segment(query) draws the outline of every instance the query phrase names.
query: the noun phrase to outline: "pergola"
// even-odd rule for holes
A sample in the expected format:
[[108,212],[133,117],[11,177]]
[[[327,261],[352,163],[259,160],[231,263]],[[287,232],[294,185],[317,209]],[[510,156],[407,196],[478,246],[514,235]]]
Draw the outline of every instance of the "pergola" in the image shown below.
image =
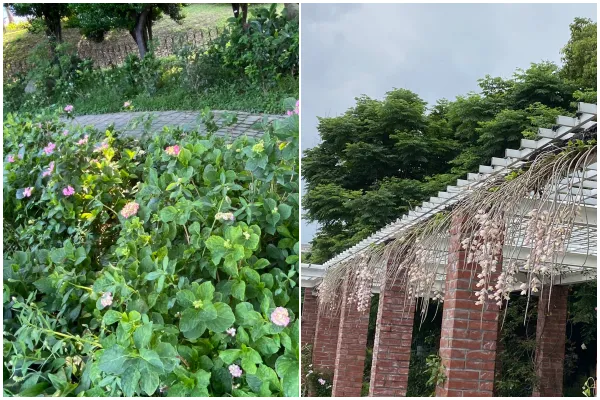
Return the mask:
[[[546,153],[563,150],[571,140],[596,138],[597,105],[579,102],[576,117],[558,117],[553,129],[539,129],[537,140],[522,139],[520,149],[506,149],[504,158],[492,158],[491,165],[481,165],[478,171],[468,175],[418,207],[322,265],[301,264],[301,284],[305,291],[305,303],[303,313],[303,344],[314,344],[313,362],[321,357],[319,341],[336,342],[335,364],[317,363],[315,368],[334,369],[334,395],[360,395],[360,388],[354,381],[361,380],[359,375],[342,369],[349,363],[360,361],[359,348],[354,359],[347,339],[349,334],[355,337],[365,328],[364,314],[349,305],[345,285],[340,308],[336,315],[326,312],[323,307],[314,307],[314,315],[310,317],[312,299],[316,301],[317,289],[329,273],[355,261],[409,235],[414,229],[457,207],[479,190],[520,170]],[[540,314],[537,325],[551,326],[559,331],[566,322],[566,291],[560,287],[597,279],[597,165],[594,147],[593,156],[571,170],[558,181],[544,188],[545,202],[534,192],[521,197],[511,208],[499,258],[502,271],[506,270],[509,264],[516,268],[515,279],[520,283],[527,282],[531,273],[527,264],[533,250],[526,240],[527,230],[531,224],[532,212],[575,204],[579,213],[574,215],[554,269],[542,277],[542,284],[552,286],[552,299],[543,291],[539,300],[549,312]],[[462,228],[453,220],[450,230],[440,231],[433,242],[427,242],[428,271],[434,271],[435,279],[427,288],[431,297],[436,294],[445,300],[443,331],[440,355],[447,372],[446,384],[437,390],[437,395],[492,395],[499,310],[488,304],[472,307],[468,303],[477,289],[472,278],[473,263],[466,260],[463,248],[455,243]],[[381,293],[371,381],[370,395],[405,395],[408,370],[406,346],[409,352],[414,304],[406,301],[406,285],[401,275],[385,273],[398,258],[375,257],[369,267],[373,269],[372,293]],[[538,377],[549,389],[541,388],[540,395],[553,395],[562,389],[562,367],[557,367],[564,359],[564,333],[562,338],[562,355],[549,355],[549,349],[561,344],[547,339],[538,331]],[[478,318],[481,333],[469,343],[460,343],[461,336],[469,332],[458,327],[464,320],[471,324],[464,328],[472,332]],[[336,339],[326,338],[322,328],[326,325]],[[485,357],[471,358],[478,352],[488,352]],[[486,365],[467,364],[472,359]],[[511,290],[522,291],[517,283]],[[308,331],[312,325],[317,332],[312,334]],[[397,353],[399,357],[389,357],[389,352]],[[470,265],[468,275],[462,266]]]

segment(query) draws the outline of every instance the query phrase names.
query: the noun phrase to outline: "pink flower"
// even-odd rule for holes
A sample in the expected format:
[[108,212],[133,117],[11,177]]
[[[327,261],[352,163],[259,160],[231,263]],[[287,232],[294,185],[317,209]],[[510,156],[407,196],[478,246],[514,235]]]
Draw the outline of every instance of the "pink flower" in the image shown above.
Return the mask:
[[243,371],[242,370],[238,365],[234,364],[232,364],[228,368],[233,378],[234,377],[239,377],[241,376]]
[[233,327],[232,327],[228,329],[227,328],[226,333],[232,337],[235,337],[236,333],[236,329]]
[[63,129],[63,136],[67,136],[69,133],[69,131],[65,129],[64,131]]
[[69,185],[69,186],[63,189],[63,195],[67,197],[72,196],[75,192],[73,187]]
[[326,381],[324,379],[320,378],[319,377],[318,381],[321,385],[325,385]]
[[87,143],[88,141],[89,136],[87,135],[85,135],[84,138],[80,139],[77,143],[77,145],[82,145]]
[[297,100],[294,112],[295,114],[299,115],[299,109],[300,105],[299,100]]
[[67,105],[64,109],[64,111],[68,113],[72,112],[74,108],[73,105]]
[[175,146],[170,146],[165,149],[165,151],[168,155],[177,156],[180,152],[180,147],[177,145],[173,145]]
[[100,300],[101,305],[104,307],[108,307],[112,305],[113,301],[113,296],[111,292],[104,292]]
[[96,152],[100,152],[104,150],[108,149],[109,146],[108,143],[104,142],[103,141],[100,145],[96,146],[96,148],[92,151]]
[[136,215],[139,209],[139,204],[135,202],[130,202],[125,205],[121,211],[121,215],[125,218],[129,218],[131,216]]
[[131,103],[132,102],[126,101],[123,106],[125,108],[126,108],[130,107]]
[[51,161],[49,165],[47,170],[43,172],[42,176],[45,177],[50,176],[52,173],[54,169],[54,161]]
[[45,155],[49,155],[53,153],[56,146],[54,143],[51,142],[42,150],[47,154]]
[[291,110],[289,110],[285,113],[289,116],[295,115],[293,114],[295,113]]
[[275,325],[282,326],[284,327],[288,325],[290,321],[289,314],[287,309],[283,307],[278,307],[272,312],[271,316],[271,320]]
[[26,187],[28,188],[24,188],[23,192],[23,196],[26,197],[30,197],[32,193],[33,187]]
[[10,164],[11,163],[15,162],[14,156],[13,155],[9,155],[7,156],[7,160]]

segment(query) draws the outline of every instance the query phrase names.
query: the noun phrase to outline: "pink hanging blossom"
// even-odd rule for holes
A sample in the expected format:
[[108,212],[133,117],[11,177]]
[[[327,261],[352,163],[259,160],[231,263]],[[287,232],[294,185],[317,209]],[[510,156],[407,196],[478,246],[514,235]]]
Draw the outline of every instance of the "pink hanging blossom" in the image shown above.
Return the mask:
[[123,106],[125,108],[129,108],[131,106],[131,102],[130,101],[126,101]]
[[125,205],[121,211],[121,214],[124,218],[128,218],[134,215],[136,215],[139,209],[139,204],[135,202],[130,202]]
[[228,329],[227,328],[226,333],[232,337],[235,337],[236,333],[236,329],[233,327],[232,327]]
[[228,368],[233,378],[234,377],[239,377],[241,376],[243,371],[242,370],[237,364],[232,364]]
[[67,105],[64,109],[64,111],[68,113],[72,112],[74,108],[73,105]]
[[67,197],[74,195],[75,192],[73,187],[69,185],[69,186],[63,189],[63,195]]
[[104,307],[108,307],[112,305],[113,301],[113,296],[111,292],[104,292],[100,300],[101,305]]
[[51,161],[49,165],[47,170],[43,172],[42,176],[45,177],[50,176],[52,173],[54,169],[54,161]]
[[15,162],[14,156],[13,155],[9,155],[7,156],[7,160],[10,164],[11,163]]
[[177,156],[178,156],[180,152],[180,147],[177,145],[173,145],[175,146],[170,146],[165,149],[165,151],[168,155]]
[[271,320],[275,325],[282,326],[284,327],[288,325],[290,321],[289,314],[287,309],[283,307],[277,307],[271,314]]
[[319,377],[318,381],[321,385],[325,385],[326,381],[324,379],[320,378]]
[[54,143],[50,142],[47,146],[43,148],[43,152],[44,151],[46,155],[49,155],[53,153],[56,146]]
[[84,138],[80,139],[77,143],[77,145],[82,145],[87,143],[89,138],[89,136],[87,135],[85,135]]
[[30,197],[32,193],[33,189],[33,187],[26,187],[28,188],[24,188],[23,192],[23,196],[26,197]]

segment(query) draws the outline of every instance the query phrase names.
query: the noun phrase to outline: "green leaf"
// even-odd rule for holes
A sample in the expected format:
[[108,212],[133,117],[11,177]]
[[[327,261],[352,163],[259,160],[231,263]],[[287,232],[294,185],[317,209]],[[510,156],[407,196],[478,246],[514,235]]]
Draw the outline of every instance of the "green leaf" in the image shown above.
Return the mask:
[[213,396],[221,396],[225,394],[231,393],[232,387],[232,377],[228,369],[224,368],[216,368],[212,370],[211,379],[211,385],[213,389]]
[[101,370],[106,373],[116,375],[123,373],[125,369],[125,365],[128,358],[127,354],[126,349],[121,346],[117,345],[113,345],[111,348],[105,349],[99,359],[98,365]]
[[262,317],[260,313],[255,311],[251,303],[245,302],[239,303],[236,307],[236,311],[235,313],[237,318],[240,325],[247,326],[254,326],[262,321]]
[[219,352],[219,357],[227,364],[233,364],[240,356],[241,350],[239,349],[227,349],[229,350],[224,350]]
[[235,298],[239,300],[244,300],[245,296],[245,293],[246,285],[244,281],[234,281],[231,291],[231,295]]
[[214,332],[218,333],[223,332],[227,329],[230,328],[235,321],[235,317],[230,307],[224,303],[218,302],[213,305],[217,311],[217,316],[214,320],[208,321],[206,323],[207,328]]
[[196,296],[203,301],[212,301],[214,296],[215,289],[211,281],[206,281],[200,285],[196,291]]
[[173,206],[168,206],[164,208],[159,212],[159,216],[162,221],[166,223],[173,221],[174,221],[177,215],[177,209]]
[[121,376],[121,386],[123,393],[126,397],[130,397],[134,396],[137,392],[137,390],[141,376],[140,370],[136,367],[128,367],[125,371]]
[[179,305],[185,308],[191,307],[195,299],[194,293],[191,290],[185,289],[180,291],[176,294],[177,301]]
[[298,358],[293,356],[288,352],[278,358],[275,364],[275,369],[281,380],[284,393],[284,396],[289,397],[295,397],[299,396],[299,362]]
[[217,310],[214,305],[213,305],[209,303],[205,303],[201,309],[199,311],[198,315],[198,319],[203,322],[206,322],[211,321],[217,318],[218,317]]
[[147,281],[151,281],[155,280],[164,275],[164,272],[162,271],[151,271],[153,272],[148,273],[145,278]]
[[141,382],[141,388],[148,396],[152,396],[158,388],[160,382],[159,379],[159,375],[150,371],[149,373],[145,374]]
[[200,321],[199,318],[199,310],[193,308],[189,308],[182,312],[179,326],[181,332],[187,332],[192,330],[197,327]]
[[291,214],[292,210],[292,207],[286,204],[281,204],[278,206],[279,214],[280,214],[282,219],[284,220],[289,218]]
[[192,156],[192,155],[191,151],[185,148],[182,148],[178,156],[178,160],[185,166],[187,166]]
[[149,364],[161,370],[162,371],[164,371],[164,365],[161,360],[159,356],[155,351],[143,348],[139,350],[139,351],[141,358],[147,362]]
[[255,271],[248,267],[242,267],[242,272],[245,277],[247,282],[250,283],[257,285],[260,283],[260,275]]
[[206,247],[211,251],[212,260],[215,265],[219,263],[221,259],[225,254],[227,250],[225,247],[225,241],[222,237],[213,235],[208,238],[205,242]]
[[112,310],[108,310],[103,317],[103,323],[106,325],[110,325],[118,321],[121,321],[123,315],[119,312]]
[[150,323],[141,326],[136,329],[133,335],[134,342],[137,349],[141,349],[148,346],[152,337],[152,329],[153,325],[151,321]]

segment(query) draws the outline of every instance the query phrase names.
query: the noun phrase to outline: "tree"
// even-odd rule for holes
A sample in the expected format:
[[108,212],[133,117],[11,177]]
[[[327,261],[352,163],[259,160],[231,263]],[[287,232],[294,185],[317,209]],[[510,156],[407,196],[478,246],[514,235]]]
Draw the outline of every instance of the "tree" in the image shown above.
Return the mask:
[[242,24],[245,26],[247,22],[248,10],[248,3],[231,3],[233,11],[234,17],[237,19],[240,15],[240,11],[241,9],[242,19]]
[[153,39],[152,28],[153,23],[160,19],[165,14],[178,23],[184,18],[182,11],[183,4],[168,4],[158,3],[136,4],[131,3],[123,4],[89,4],[71,4],[72,9],[76,18],[74,25],[78,26],[83,34],[92,40],[100,42],[110,30],[125,29],[129,32],[139,49],[142,59],[149,50],[149,42]]
[[52,42],[62,42],[62,32],[61,19],[70,15],[71,9],[67,3],[54,4],[46,3],[15,3],[10,5],[15,15],[25,17],[33,17],[44,22],[46,35]]
[[10,24],[14,23],[14,19],[13,14],[9,6],[11,4],[5,2],[3,6],[6,13],[7,15],[9,25]]
[[597,90],[597,23],[593,22],[589,19],[581,18],[576,18],[574,22],[570,25],[571,35],[569,42],[561,49],[562,59],[564,64],[561,73],[565,78],[577,84],[580,89],[590,89]]

